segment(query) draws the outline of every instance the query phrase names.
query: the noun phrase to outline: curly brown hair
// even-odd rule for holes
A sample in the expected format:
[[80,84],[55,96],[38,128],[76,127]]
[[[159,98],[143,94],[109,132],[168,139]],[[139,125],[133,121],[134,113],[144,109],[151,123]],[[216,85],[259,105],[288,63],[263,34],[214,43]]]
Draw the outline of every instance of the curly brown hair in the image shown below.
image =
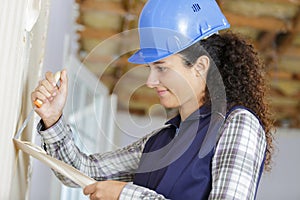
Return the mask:
[[[273,125],[274,121],[271,114],[270,107],[266,98],[268,89],[265,77],[265,65],[260,60],[257,53],[251,44],[247,43],[241,36],[228,31],[221,34],[214,34],[206,39],[202,40],[182,51],[178,54],[182,55],[186,66],[192,66],[200,56],[207,55],[213,61],[225,87],[227,110],[228,111],[235,106],[243,106],[249,109],[256,114],[264,128],[267,144],[265,162],[265,169],[270,172],[271,166],[271,158],[273,151],[273,137],[272,132],[274,127]],[[216,81],[215,72],[211,66],[207,76],[207,85]],[[218,95],[213,95],[210,90],[206,89],[206,100],[212,102],[213,98],[219,99]],[[216,89],[216,93],[221,92]]]

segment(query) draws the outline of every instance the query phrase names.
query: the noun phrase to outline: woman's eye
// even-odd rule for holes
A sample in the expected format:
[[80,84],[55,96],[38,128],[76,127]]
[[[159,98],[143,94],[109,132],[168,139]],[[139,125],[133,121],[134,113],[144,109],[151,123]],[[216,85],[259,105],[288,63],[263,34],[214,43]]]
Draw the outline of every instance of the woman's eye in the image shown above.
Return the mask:
[[163,72],[167,70],[167,68],[165,67],[158,66],[156,67],[159,72]]

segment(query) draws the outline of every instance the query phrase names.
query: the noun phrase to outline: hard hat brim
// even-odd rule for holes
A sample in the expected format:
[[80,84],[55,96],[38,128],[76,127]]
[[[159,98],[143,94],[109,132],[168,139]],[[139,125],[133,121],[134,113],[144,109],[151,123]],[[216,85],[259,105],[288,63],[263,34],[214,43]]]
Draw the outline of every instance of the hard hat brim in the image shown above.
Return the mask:
[[169,52],[169,51],[152,48],[143,48],[145,49],[141,49],[134,53],[128,60],[129,62],[137,64],[143,64],[152,63],[167,57],[175,53],[173,52]]

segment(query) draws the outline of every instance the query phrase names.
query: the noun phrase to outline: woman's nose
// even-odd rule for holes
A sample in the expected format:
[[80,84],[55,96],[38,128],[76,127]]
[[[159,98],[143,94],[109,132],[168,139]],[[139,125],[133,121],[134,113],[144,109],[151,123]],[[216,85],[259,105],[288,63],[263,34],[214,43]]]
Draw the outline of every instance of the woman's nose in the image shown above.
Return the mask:
[[150,73],[149,75],[146,83],[147,87],[151,88],[155,88],[159,83],[159,80],[157,76],[154,72],[150,72]]

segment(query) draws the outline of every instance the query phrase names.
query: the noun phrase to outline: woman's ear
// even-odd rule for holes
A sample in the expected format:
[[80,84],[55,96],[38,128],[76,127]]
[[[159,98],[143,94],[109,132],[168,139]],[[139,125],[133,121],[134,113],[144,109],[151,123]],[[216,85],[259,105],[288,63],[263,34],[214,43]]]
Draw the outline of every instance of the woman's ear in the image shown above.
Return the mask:
[[209,56],[202,55],[204,56],[200,56],[197,60],[194,66],[195,70],[196,70],[196,74],[197,76],[201,75],[202,77],[204,76],[205,78],[208,71],[210,65],[210,61],[208,57]]

